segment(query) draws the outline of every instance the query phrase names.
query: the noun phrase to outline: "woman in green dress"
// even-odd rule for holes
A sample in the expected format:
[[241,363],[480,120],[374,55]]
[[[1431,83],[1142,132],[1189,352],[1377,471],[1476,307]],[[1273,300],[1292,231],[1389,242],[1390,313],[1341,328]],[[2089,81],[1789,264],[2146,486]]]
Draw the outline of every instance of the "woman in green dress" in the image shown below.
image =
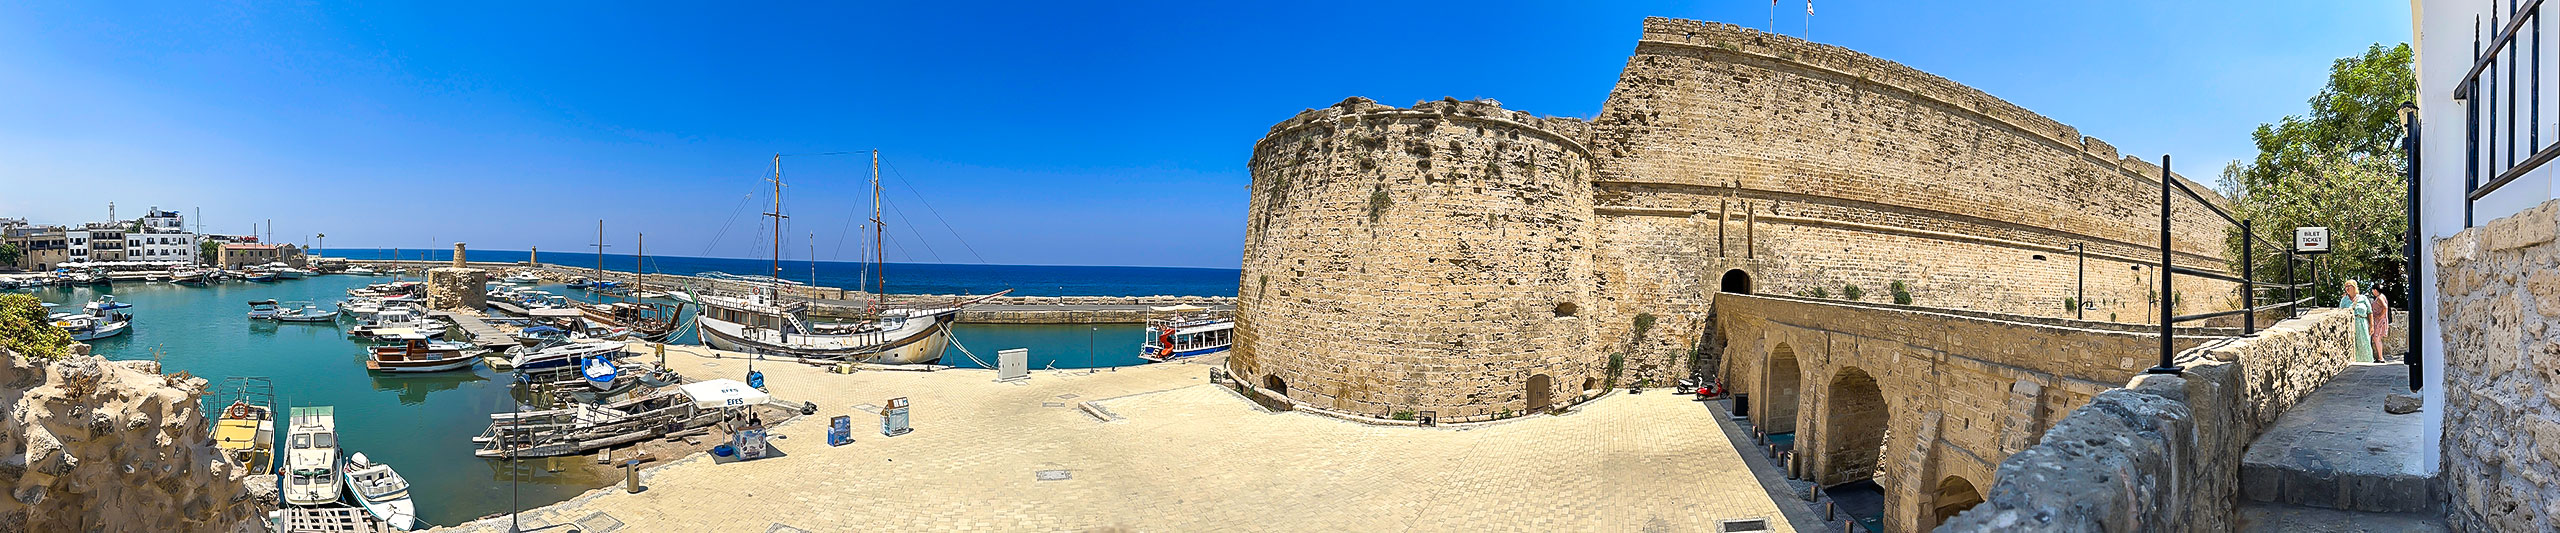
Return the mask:
[[2373,337],[2369,328],[2371,313],[2370,304],[2355,280],[2346,280],[2343,286],[2344,292],[2338,306],[2347,309],[2352,313],[2353,332],[2349,340],[2354,350],[2354,362],[2374,362],[2374,354]]

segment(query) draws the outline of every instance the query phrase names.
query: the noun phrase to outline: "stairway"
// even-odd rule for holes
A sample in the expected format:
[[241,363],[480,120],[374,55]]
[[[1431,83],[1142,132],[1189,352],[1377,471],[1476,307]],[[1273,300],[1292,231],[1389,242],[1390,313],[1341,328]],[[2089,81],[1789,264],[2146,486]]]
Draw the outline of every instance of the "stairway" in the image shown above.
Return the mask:
[[2388,414],[2382,409],[2387,395],[2407,391],[2408,369],[2401,364],[2353,364],[2285,413],[2245,450],[2240,473],[2239,531],[2379,532],[2416,532],[2447,531],[2438,505],[2440,484],[2419,452],[2423,431],[2421,414]]

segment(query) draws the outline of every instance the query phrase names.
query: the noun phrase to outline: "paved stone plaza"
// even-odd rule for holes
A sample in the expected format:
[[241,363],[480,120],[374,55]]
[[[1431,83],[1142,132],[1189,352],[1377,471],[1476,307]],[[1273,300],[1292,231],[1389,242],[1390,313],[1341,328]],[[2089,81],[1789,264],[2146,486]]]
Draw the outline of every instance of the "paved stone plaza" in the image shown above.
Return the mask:
[[[1207,379],[1211,364],[1160,364],[1109,371],[1040,371],[1023,383],[994,383],[991,371],[825,373],[811,366],[757,362],[776,398],[820,404],[819,416],[801,418],[774,430],[779,457],[723,464],[699,454],[647,470],[638,495],[613,487],[523,514],[527,527],[578,525],[581,531],[1005,531],[1714,531],[1724,519],[1769,518],[1772,532],[1820,525],[1803,504],[1762,487],[1786,487],[1764,460],[1741,456],[1719,411],[1672,393],[1614,394],[1561,416],[1541,416],[1461,429],[1371,426],[1303,413],[1271,413]],[[675,347],[668,365],[692,378],[744,378],[747,360],[705,357],[701,347]],[[911,398],[914,433],[880,437],[876,407],[899,396]],[[839,448],[825,445],[827,418],[854,415],[857,441]],[[504,518],[459,529],[504,531]],[[1118,420],[1102,422],[1080,405],[1085,401]],[[1066,479],[1041,481],[1043,471],[1064,471]]]

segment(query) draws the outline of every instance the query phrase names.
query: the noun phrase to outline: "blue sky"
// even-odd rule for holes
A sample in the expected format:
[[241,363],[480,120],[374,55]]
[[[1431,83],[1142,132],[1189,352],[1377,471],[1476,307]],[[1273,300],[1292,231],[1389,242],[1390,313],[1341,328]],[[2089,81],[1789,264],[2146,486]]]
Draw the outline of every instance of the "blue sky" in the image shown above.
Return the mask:
[[[1743,2],[1169,3],[951,2],[766,7],[600,3],[0,3],[0,214],[57,223],[102,219],[111,200],[126,217],[148,206],[203,211],[210,232],[241,233],[270,218],[279,236],[328,233],[330,247],[440,247],[467,240],[474,248],[585,250],[601,218],[617,253],[644,231],[652,254],[763,257],[770,245],[756,216],[772,155],[880,149],[890,171],[892,261],[1235,267],[1242,242],[1250,146],[1276,121],[1356,94],[1399,106],[1421,99],[1490,97],[1534,114],[1594,116],[1615,83],[1646,15],[1768,25],[1769,4]],[[1811,37],[1916,67],[1982,89],[2146,157],[2176,154],[2183,173],[2206,182],[2224,161],[2252,156],[2247,134],[2256,124],[2303,112],[2332,59],[2409,38],[2408,3],[2376,0],[2249,2],[1824,2],[1811,22]],[[856,259],[855,217],[868,211],[867,157],[786,157],[787,257],[828,259]],[[1781,0],[1776,30],[1804,34],[1803,0]]]

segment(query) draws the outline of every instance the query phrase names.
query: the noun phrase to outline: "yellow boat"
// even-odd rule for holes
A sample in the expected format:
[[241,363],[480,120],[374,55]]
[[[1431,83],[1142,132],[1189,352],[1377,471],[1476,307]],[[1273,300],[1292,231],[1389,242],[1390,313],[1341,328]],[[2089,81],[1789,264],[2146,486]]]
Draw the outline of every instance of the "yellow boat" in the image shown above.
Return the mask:
[[263,473],[271,467],[274,437],[272,384],[264,377],[229,377],[212,405],[223,405],[215,414],[213,433],[215,445],[237,463],[256,473]]

